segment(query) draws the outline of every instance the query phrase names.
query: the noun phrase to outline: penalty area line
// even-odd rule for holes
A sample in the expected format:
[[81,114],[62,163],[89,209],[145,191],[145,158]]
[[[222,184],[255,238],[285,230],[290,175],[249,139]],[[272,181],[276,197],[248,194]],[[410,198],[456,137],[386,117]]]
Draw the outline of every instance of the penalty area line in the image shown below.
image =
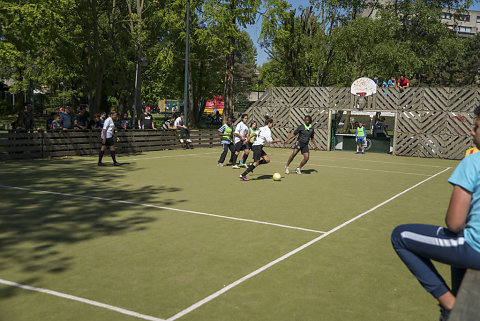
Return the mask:
[[320,236],[314,239],[291,251],[277,259],[265,265],[243,277],[201,300],[171,317],[165,321],[174,321],[190,313],[240,284],[250,279],[271,267],[300,252],[306,248],[316,243],[331,234],[339,230],[353,222],[370,213],[401,196],[406,193],[424,183],[449,170],[451,166],[441,171],[408,188],[377,205],[332,229]]
[[43,288],[35,287],[22,284],[2,279],[0,279],[0,283],[5,285],[14,287],[26,290],[55,296],[70,300],[71,300],[98,307],[105,309],[111,310],[115,312],[127,315],[141,319],[152,321],[166,321],[162,319],[128,310],[107,304],[92,300],[83,298],[76,296]]
[[283,228],[297,230],[322,234],[326,232],[322,231],[316,230],[293,226],[286,225],[275,223],[256,220],[233,217],[215,214],[196,211],[180,209],[144,203],[135,202],[131,201],[120,200],[77,194],[56,192],[44,190],[39,190],[35,189],[4,185],[0,185],[0,188],[18,190],[31,192],[35,193],[55,195],[79,198],[89,199],[93,200],[102,201],[147,207],[166,210],[197,215],[206,216],[230,220],[252,223],[273,226]]

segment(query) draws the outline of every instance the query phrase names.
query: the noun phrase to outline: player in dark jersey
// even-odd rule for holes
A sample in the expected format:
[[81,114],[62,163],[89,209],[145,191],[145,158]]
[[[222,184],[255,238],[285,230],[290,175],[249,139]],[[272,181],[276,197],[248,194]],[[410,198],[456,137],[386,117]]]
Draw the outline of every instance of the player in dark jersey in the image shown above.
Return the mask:
[[301,174],[301,168],[308,162],[309,158],[309,151],[308,144],[311,139],[315,149],[318,149],[316,142],[314,138],[314,130],[312,124],[311,125],[312,120],[311,116],[307,115],[304,120],[304,124],[300,125],[294,132],[292,135],[285,140],[284,144],[286,144],[294,137],[298,135],[298,139],[293,148],[293,151],[289,158],[285,167],[285,173],[289,175],[289,166],[300,150],[304,157],[300,164],[296,169],[296,174]]

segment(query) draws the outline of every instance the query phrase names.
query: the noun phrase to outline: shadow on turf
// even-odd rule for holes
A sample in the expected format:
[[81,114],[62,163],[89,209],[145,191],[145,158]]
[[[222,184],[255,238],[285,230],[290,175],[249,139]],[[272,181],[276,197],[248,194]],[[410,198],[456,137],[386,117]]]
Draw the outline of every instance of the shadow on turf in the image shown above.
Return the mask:
[[[86,241],[92,239],[148,229],[149,223],[162,218],[151,213],[162,209],[147,209],[138,205],[88,199],[74,196],[55,195],[4,188],[0,188],[0,270],[9,270],[13,272],[34,273],[31,277],[49,273],[61,273],[71,268],[74,264],[74,257],[68,253],[68,245]],[[111,166],[107,167],[88,166],[80,165],[61,169],[53,167],[39,169],[31,168],[0,173],[0,184],[4,185],[56,192],[83,195],[170,207],[185,201],[179,198],[182,188],[149,185],[136,188],[121,185],[121,180],[132,168],[115,167]],[[0,293],[0,298],[14,295],[16,291],[3,289]],[[155,195],[157,200],[152,200],[151,195]],[[41,276],[35,280],[41,283]]]

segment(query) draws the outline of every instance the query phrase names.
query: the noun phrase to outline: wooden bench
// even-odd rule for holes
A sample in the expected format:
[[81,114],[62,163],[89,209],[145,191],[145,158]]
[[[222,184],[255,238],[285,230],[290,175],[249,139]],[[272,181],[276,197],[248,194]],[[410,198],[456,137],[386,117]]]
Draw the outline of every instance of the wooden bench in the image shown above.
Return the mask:
[[[0,134],[0,160],[42,158],[70,156],[93,155],[97,154],[101,146],[100,135],[100,131],[68,131],[33,133],[18,133]],[[178,131],[131,130],[116,132],[121,141],[116,144],[116,149],[119,154],[138,153],[150,151],[177,149],[185,148],[184,144],[180,143]],[[191,137],[192,142],[190,145],[196,148],[209,148],[219,146],[219,138],[216,130],[191,130]]]
[[476,321],[480,320],[480,270],[472,270],[468,269],[464,277],[460,288],[456,298],[456,302],[454,308],[451,313],[448,320],[451,321]]

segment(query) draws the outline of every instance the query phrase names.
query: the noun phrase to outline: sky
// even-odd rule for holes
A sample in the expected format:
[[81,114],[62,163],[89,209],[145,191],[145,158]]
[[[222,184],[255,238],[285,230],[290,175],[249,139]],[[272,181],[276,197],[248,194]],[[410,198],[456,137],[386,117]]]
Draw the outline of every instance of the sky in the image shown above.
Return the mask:
[[[248,26],[246,29],[255,45],[257,50],[257,65],[262,66],[268,59],[268,55],[260,46],[258,39],[260,35],[261,29],[262,18],[259,16],[255,24]],[[309,0],[287,0],[292,6],[292,8],[304,7],[310,6]],[[480,3],[477,3],[471,7],[470,10],[476,10],[480,11]]]

